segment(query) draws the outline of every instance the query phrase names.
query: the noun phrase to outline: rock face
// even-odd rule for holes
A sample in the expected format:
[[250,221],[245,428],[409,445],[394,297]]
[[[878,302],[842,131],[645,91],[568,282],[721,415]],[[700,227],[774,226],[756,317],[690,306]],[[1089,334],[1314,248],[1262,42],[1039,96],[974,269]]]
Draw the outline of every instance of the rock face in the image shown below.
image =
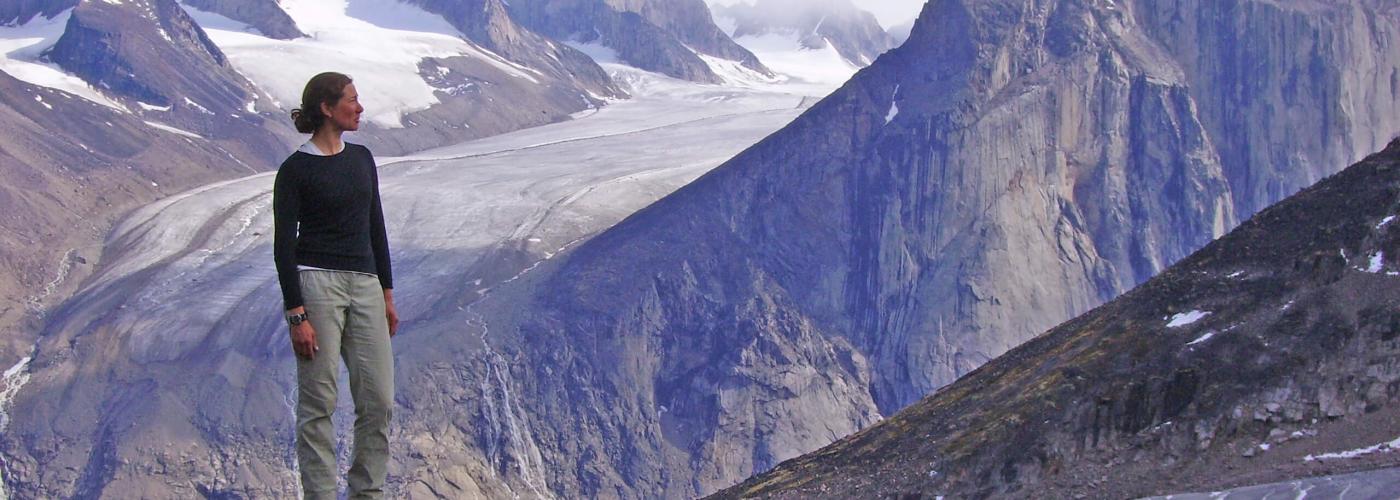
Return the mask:
[[539,69],[558,79],[569,80],[596,96],[609,97],[621,97],[626,95],[596,63],[582,53],[566,45],[558,43],[521,26],[512,18],[503,0],[413,0],[427,11],[441,15],[462,32],[469,39],[511,60],[529,67]]
[[[1143,28],[1169,52],[1191,82],[1191,92],[1201,110],[1201,120],[1215,144],[1230,183],[1237,213],[1246,216],[1313,183],[1385,144],[1397,130],[1400,91],[1400,32],[1396,27],[1400,6],[1384,1],[1327,2],[1305,1],[1267,2],[1190,0],[1167,2],[1133,2],[1134,10]],[[1295,144],[1290,148],[1259,147],[1279,144]]]
[[[886,421],[722,493],[719,497],[829,498],[870,497],[1044,498],[1097,497],[1131,498],[1184,491],[1209,491],[1311,476],[1394,467],[1400,460],[1391,452],[1400,424],[1394,417],[1400,399],[1392,388],[1400,378],[1396,301],[1400,299],[1400,266],[1390,253],[1400,243],[1396,199],[1400,194],[1400,139],[1383,151],[1267,210],[1139,288],[1012,351]],[[1392,477],[1356,478],[1356,491],[1395,481]]]
[[185,3],[195,8],[219,14],[255,27],[266,36],[277,39],[290,39],[306,36],[298,28],[293,20],[278,4],[277,0],[186,0]]
[[772,75],[750,52],[736,44],[715,25],[704,0],[567,0],[561,1],[522,0],[508,3],[511,14],[527,27],[556,39],[604,45],[617,52],[618,57],[630,65],[687,80],[716,84],[723,81],[698,54],[739,62],[741,66],[763,75]]
[[[539,288],[543,292],[520,327],[532,380],[569,379],[568,387],[542,383],[529,399],[540,402],[538,428],[570,429],[544,439],[545,456],[590,457],[586,466],[558,465],[552,483],[568,496],[625,490],[643,496],[703,493],[804,452],[808,444],[861,426],[904,407],[1035,335],[1130,289],[1233,227],[1240,218],[1229,172],[1265,168],[1225,158],[1204,118],[1231,114],[1208,89],[1234,93],[1243,82],[1207,82],[1178,56],[1136,3],[1071,0],[1052,2],[951,0],[929,3],[911,38],[784,129],[707,175],[577,248]],[[1327,117],[1308,132],[1358,130],[1346,140],[1366,143],[1400,130],[1389,81],[1343,79],[1354,72],[1389,73],[1400,52],[1356,48],[1344,59],[1315,59],[1314,69],[1265,83],[1265,95],[1309,82],[1358,81],[1355,86],[1290,113]],[[1242,46],[1270,46],[1282,31],[1234,29],[1254,16],[1283,16],[1317,39],[1363,38],[1389,48],[1400,24],[1393,12],[1364,5],[1328,6],[1312,2],[1238,1],[1240,18],[1207,26],[1236,33]],[[1251,155],[1288,158],[1349,154],[1334,142],[1254,142]],[[1381,113],[1358,115],[1348,96],[1377,94]],[[1233,75],[1253,74],[1252,65],[1282,66],[1265,55],[1235,60]],[[1353,58],[1376,61],[1368,70],[1333,63]],[[1306,179],[1313,164],[1293,163],[1288,175]],[[1272,123],[1229,121],[1237,128],[1274,127]],[[1199,34],[1189,38],[1205,44],[1225,36]]]
[[776,34],[796,37],[805,49],[822,49],[830,45],[847,61],[857,68],[868,66],[880,54],[897,45],[893,36],[884,30],[871,13],[861,10],[849,0],[761,0],[754,3],[737,3],[717,10],[716,16],[732,18],[735,28],[732,34],[735,38]]
[[370,126],[358,134],[380,155],[408,153],[569,119],[570,114],[604,105],[606,99],[627,97],[626,93],[593,61],[581,52],[522,27],[510,17],[502,0],[412,0],[408,3],[444,18],[470,42],[484,49],[486,58],[456,57],[427,59],[420,64],[419,71],[426,81],[439,90],[436,94],[441,102],[425,110],[405,115],[403,128],[386,129]]

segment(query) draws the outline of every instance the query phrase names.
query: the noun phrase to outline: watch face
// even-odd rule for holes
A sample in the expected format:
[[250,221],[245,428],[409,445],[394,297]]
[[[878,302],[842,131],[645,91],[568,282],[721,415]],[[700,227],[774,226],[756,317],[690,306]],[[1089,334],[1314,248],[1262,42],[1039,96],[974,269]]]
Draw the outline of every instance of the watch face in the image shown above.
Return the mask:
[[293,315],[288,317],[288,321],[292,326],[296,326],[300,324],[304,319],[306,315],[299,314],[297,315]]

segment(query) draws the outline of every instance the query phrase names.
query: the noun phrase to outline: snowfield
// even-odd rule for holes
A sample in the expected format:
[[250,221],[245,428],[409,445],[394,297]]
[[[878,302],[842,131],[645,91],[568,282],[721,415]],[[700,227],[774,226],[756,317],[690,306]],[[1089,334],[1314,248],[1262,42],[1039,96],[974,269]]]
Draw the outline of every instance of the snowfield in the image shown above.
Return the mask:
[[471,42],[441,17],[401,2],[384,2],[373,0],[281,0],[280,5],[308,37],[291,40],[281,40],[265,37],[254,28],[222,16],[182,5],[224,53],[236,69],[270,95],[280,108],[290,109],[299,106],[301,90],[311,76],[323,71],[335,71],[347,74],[355,79],[357,89],[368,104],[365,120],[387,128],[403,127],[402,118],[405,114],[425,109],[440,102],[434,94],[435,89],[419,73],[418,65],[424,58],[466,56],[484,61],[517,78],[539,83],[534,70],[518,65]]

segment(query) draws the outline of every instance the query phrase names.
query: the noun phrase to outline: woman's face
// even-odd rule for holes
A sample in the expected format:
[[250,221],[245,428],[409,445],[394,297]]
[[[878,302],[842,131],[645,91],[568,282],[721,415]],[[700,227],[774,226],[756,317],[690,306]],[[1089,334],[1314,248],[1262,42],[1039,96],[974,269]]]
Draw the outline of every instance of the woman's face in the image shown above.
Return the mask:
[[322,111],[327,115],[327,124],[335,127],[342,131],[353,131],[358,130],[360,116],[364,109],[359,103],[356,89],[353,83],[346,85],[342,92],[342,97],[333,107],[322,103]]

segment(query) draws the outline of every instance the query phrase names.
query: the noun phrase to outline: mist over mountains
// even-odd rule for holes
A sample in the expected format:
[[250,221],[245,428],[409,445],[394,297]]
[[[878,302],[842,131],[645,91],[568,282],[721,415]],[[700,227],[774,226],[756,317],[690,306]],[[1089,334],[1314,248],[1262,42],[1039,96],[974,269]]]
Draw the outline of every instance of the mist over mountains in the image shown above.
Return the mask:
[[[1384,146],[1400,129],[1400,8],[1384,1],[1240,0],[933,0],[900,44],[852,2],[764,0],[711,12],[701,0],[414,0],[410,2],[258,0],[25,1],[0,8],[9,51],[0,55],[0,121],[17,132],[0,140],[0,173],[6,176],[5,263],[17,270],[3,317],[28,329],[8,340],[14,360],[37,348],[3,377],[5,489],[21,496],[283,496],[295,493],[288,400],[295,386],[268,253],[266,173],[298,141],[283,116],[322,60],[349,69],[361,92],[379,102],[356,137],[388,160],[382,176],[406,335],[395,339],[399,386],[390,485],[394,495],[664,498],[708,495],[871,426],[883,444],[919,439],[880,422],[956,380],[1031,369],[1021,354],[978,368],[1052,327],[1120,296],[1231,230],[1238,222]],[[887,492],[1007,492],[1062,480],[1070,492],[1089,476],[1036,459],[1034,446],[949,454],[940,479],[889,457]],[[1131,388],[1113,386],[1103,449],[1079,450],[1112,465],[1175,404],[1134,406]],[[1157,459],[1209,465],[1253,445],[1264,428],[1234,419],[1201,449],[1180,429]],[[1296,398],[1274,398],[1304,414],[1342,405],[1346,417],[1369,414],[1361,399],[1320,403],[1315,386],[1331,379],[1304,380]],[[743,492],[843,477],[815,466],[779,469]],[[1049,447],[1078,440],[1095,413],[1079,412],[1044,431]],[[820,103],[796,89],[867,65]],[[1028,418],[986,397],[978,419]],[[1181,281],[1180,296],[1208,297],[1215,281]],[[1008,389],[997,400],[1044,404],[1052,397]],[[1380,245],[1347,240],[1345,267]],[[1224,481],[1185,474],[1153,491]],[[1255,394],[1281,378],[1237,380],[1239,394]],[[50,282],[49,298],[26,313],[18,304]],[[1339,335],[1302,319],[1278,326]],[[1340,212],[1350,228],[1381,214]],[[1126,362],[1121,381],[1152,377]],[[1332,318],[1324,296],[1304,310]],[[1176,395],[1173,377],[1146,385]],[[985,396],[960,388],[957,405]]]

